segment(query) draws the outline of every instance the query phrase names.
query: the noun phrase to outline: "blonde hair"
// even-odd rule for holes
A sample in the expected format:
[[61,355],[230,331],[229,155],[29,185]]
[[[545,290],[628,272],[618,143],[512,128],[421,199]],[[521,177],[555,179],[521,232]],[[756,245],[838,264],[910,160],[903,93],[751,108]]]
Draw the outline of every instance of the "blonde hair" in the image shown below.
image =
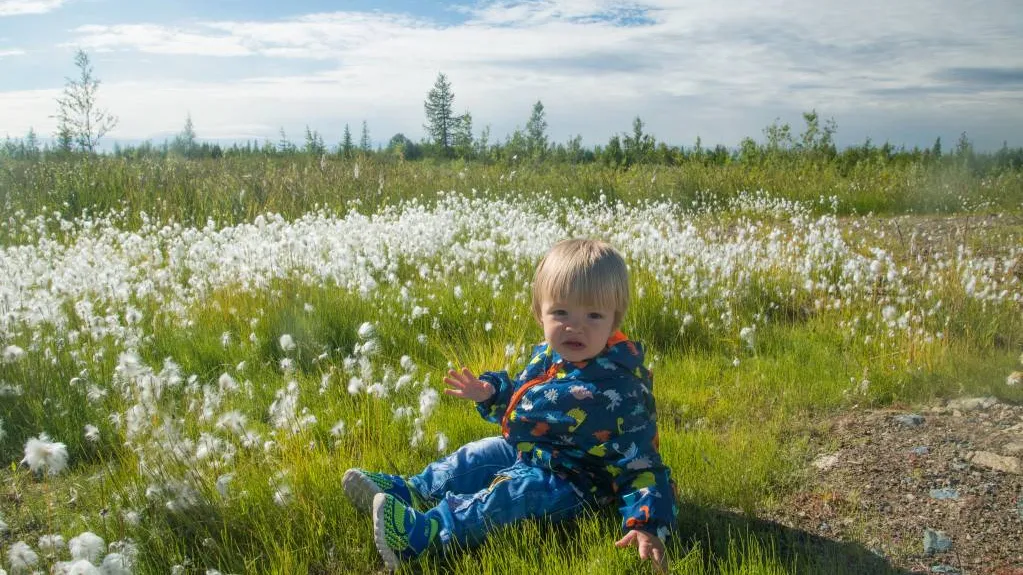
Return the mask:
[[568,239],[556,243],[539,263],[534,276],[532,291],[532,311],[538,322],[541,317],[541,307],[544,300],[570,302],[614,309],[614,329],[618,328],[630,303],[629,280],[627,267],[620,253],[606,242],[587,239]]

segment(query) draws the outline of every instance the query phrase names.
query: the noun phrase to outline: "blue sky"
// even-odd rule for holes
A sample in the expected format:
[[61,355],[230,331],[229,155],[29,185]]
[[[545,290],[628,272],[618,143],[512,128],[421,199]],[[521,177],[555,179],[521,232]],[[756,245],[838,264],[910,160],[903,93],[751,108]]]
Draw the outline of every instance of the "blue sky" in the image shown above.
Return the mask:
[[673,144],[691,145],[699,135],[704,143],[734,146],[746,135],[762,140],[762,129],[776,119],[801,127],[801,112],[813,109],[837,122],[840,145],[859,143],[869,136],[876,142],[928,146],[940,135],[949,148],[964,130],[981,149],[1023,143],[1023,4],[1017,0],[859,0],[855,3],[824,0],[487,0],[290,1],[0,0],[0,135],[23,136],[31,126],[42,135],[53,134],[55,101],[67,76],[74,75],[73,50],[86,49],[102,82],[99,103],[120,118],[108,141],[164,140],[180,130],[189,113],[201,140],[277,139],[281,128],[300,141],[307,125],[335,144],[347,122],[357,131],[365,119],[375,142],[385,142],[398,131],[416,140],[423,136],[423,99],[440,71],[447,74],[454,88],[456,112],[471,111],[477,133],[487,124],[498,139],[525,124],[534,101],[544,101],[551,138],[560,142],[579,133],[587,144],[604,143],[611,134],[629,130],[634,116],[641,116],[652,134]]

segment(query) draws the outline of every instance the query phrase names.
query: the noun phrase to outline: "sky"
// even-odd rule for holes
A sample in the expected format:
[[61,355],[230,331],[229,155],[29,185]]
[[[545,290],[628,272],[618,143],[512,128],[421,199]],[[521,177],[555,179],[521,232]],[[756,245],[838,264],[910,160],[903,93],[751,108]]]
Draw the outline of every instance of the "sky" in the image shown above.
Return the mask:
[[633,118],[640,116],[650,134],[673,145],[737,145],[746,136],[763,141],[763,128],[777,121],[802,131],[802,112],[813,110],[837,124],[836,142],[841,146],[888,141],[897,146],[930,146],[938,136],[948,150],[964,131],[980,150],[1023,145],[1023,1],[999,0],[510,0],[244,0],[0,0],[0,136],[22,137],[31,128],[46,138],[55,132],[56,101],[68,77],[76,76],[74,51],[85,49],[101,82],[98,104],[119,118],[104,143],[172,139],[190,115],[200,141],[277,140],[281,130],[301,144],[307,126],[335,145],[348,123],[357,137],[365,120],[374,144],[384,144],[399,131],[415,141],[425,137],[423,100],[441,72],[451,81],[455,113],[471,112],[476,134],[489,125],[493,142],[525,126],[535,101],[544,102],[551,140],[563,142],[578,134],[586,145],[604,144],[612,134],[630,131]]

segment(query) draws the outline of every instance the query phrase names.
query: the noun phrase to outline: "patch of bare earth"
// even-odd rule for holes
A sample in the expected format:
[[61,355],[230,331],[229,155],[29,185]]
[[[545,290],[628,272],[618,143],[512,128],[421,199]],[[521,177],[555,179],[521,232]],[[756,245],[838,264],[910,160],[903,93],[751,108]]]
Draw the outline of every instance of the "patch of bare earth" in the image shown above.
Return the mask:
[[821,447],[809,469],[809,482],[770,513],[769,518],[788,526],[839,541],[858,541],[899,568],[918,573],[958,573],[964,575],[1023,575],[1023,406],[1006,405],[991,398],[968,398],[917,411],[853,409],[829,420],[828,444]]

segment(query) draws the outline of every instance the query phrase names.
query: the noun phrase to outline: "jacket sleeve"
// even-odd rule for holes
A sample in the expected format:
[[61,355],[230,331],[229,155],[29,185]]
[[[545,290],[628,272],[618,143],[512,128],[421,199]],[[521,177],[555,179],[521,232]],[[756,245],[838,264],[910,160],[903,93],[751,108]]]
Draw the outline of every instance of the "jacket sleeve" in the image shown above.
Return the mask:
[[477,410],[484,419],[493,423],[500,423],[513,394],[515,384],[504,370],[499,372],[486,372],[478,376],[480,380],[491,384],[495,388],[495,393],[485,401],[476,403]]
[[668,467],[662,462],[658,449],[656,414],[652,395],[644,388],[635,407],[619,420],[623,432],[615,441],[618,445],[610,465],[614,480],[614,486],[619,502],[619,509],[623,518],[622,527],[623,532],[639,529],[656,535],[663,540],[676,528],[676,502]]
[[516,380],[512,380],[506,371],[494,372],[486,372],[480,375],[479,379],[491,384],[495,388],[495,393],[485,401],[476,403],[478,412],[486,420],[495,423],[500,423],[503,416],[507,409],[516,388],[546,370],[550,355],[547,344],[541,344],[534,347],[527,365],[518,376]]

